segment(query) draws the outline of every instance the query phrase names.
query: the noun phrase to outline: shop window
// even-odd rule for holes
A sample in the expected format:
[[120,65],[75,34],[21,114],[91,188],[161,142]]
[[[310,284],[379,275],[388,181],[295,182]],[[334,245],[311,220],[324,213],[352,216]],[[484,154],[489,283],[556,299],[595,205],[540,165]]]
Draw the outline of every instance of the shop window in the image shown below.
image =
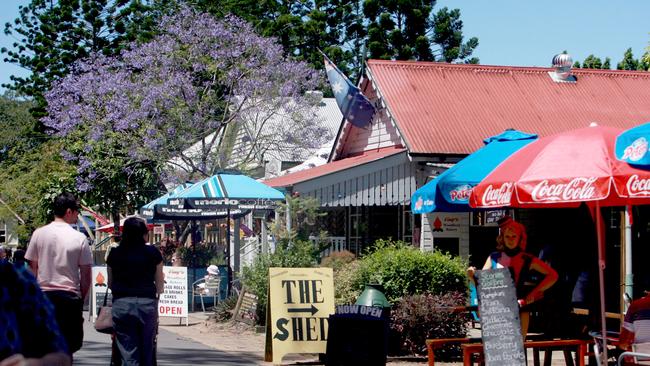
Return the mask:
[[458,256],[460,252],[459,249],[459,238],[446,238],[434,237],[433,242],[434,250],[438,250],[444,253],[447,253],[453,256]]

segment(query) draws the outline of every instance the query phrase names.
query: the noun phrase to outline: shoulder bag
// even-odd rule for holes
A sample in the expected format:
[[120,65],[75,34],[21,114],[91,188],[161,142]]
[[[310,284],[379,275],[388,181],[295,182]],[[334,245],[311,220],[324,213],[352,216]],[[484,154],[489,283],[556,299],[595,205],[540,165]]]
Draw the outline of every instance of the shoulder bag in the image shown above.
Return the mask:
[[112,334],[114,331],[113,327],[112,314],[112,306],[107,306],[107,302],[108,288],[105,293],[103,304],[99,311],[99,313],[95,321],[94,327],[97,331],[101,333]]

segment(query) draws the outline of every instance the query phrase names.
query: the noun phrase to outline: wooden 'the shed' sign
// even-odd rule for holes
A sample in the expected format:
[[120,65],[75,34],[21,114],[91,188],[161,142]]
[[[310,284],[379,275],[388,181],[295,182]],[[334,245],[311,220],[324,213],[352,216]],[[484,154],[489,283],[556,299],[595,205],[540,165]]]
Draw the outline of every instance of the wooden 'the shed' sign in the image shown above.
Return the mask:
[[270,320],[267,324],[267,351],[265,357],[267,361],[272,361],[276,365],[280,364],[283,356],[290,353],[326,353],[329,316],[334,313],[334,299],[333,272],[331,268],[269,268],[269,292]]

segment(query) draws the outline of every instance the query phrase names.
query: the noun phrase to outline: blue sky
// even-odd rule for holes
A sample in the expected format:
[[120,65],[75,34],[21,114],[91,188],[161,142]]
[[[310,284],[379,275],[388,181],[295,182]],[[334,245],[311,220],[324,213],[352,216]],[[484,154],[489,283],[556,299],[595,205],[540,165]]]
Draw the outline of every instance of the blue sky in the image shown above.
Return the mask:
[[[613,67],[621,59],[625,50],[631,47],[637,59],[643,52],[650,40],[650,22],[646,19],[650,13],[650,0],[628,0],[624,1],[598,0],[547,1],[543,0],[530,1],[513,0],[439,0],[436,6],[436,10],[444,6],[460,9],[466,38],[473,36],[479,37],[479,46],[473,55],[480,57],[481,64],[527,66],[550,66],[551,58],[566,49],[576,60],[582,60],[591,53],[602,58],[611,57]],[[29,4],[29,0],[0,0],[0,22],[3,30],[5,22],[12,21],[18,14],[18,5]],[[27,72],[12,64],[0,62],[0,83],[7,83],[11,74],[24,76]],[[8,47],[15,41],[0,32],[0,46]]]
[[610,56],[613,68],[621,60],[625,50],[631,47],[636,58],[642,54],[650,41],[650,23],[647,18],[650,13],[650,0],[630,0],[620,1],[604,0],[536,1],[516,0],[438,0],[435,10],[444,7],[460,9],[464,35],[468,38],[474,36],[479,37],[479,45],[474,54],[480,58],[480,64],[549,67],[554,55],[565,50],[576,60],[581,61],[591,53],[603,59]]

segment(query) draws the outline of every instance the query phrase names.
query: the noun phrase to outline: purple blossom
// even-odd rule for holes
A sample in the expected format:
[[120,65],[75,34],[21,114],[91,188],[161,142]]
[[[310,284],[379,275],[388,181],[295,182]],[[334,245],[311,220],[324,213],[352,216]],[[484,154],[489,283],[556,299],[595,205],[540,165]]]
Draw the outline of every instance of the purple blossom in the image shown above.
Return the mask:
[[[130,174],[138,164],[153,161],[162,166],[200,139],[230,123],[242,119],[236,108],[243,101],[254,101],[260,105],[283,106],[276,101],[292,98],[304,108],[308,103],[301,97],[305,91],[314,89],[321,83],[318,74],[305,63],[286,59],[281,46],[272,39],[259,36],[247,22],[233,16],[218,20],[209,15],[196,12],[188,7],[183,7],[175,14],[163,18],[160,25],[161,33],[150,42],[143,44],[133,44],[116,57],[95,54],[73,65],[71,73],[53,84],[52,89],[45,94],[48,104],[48,115],[41,120],[59,136],[84,143],[79,147],[62,152],[66,160],[73,161],[79,156],[77,185],[87,190],[93,188],[91,181],[107,175],[97,174],[94,161],[106,162],[117,156],[127,160],[120,164],[125,174]],[[313,141],[315,145],[322,143],[322,130],[311,131],[306,125],[292,132],[278,132],[278,137],[290,141]],[[203,171],[213,171],[215,166],[201,166],[198,161],[207,161],[214,165],[226,160],[214,153],[216,146],[206,146],[199,155],[195,165]]]

